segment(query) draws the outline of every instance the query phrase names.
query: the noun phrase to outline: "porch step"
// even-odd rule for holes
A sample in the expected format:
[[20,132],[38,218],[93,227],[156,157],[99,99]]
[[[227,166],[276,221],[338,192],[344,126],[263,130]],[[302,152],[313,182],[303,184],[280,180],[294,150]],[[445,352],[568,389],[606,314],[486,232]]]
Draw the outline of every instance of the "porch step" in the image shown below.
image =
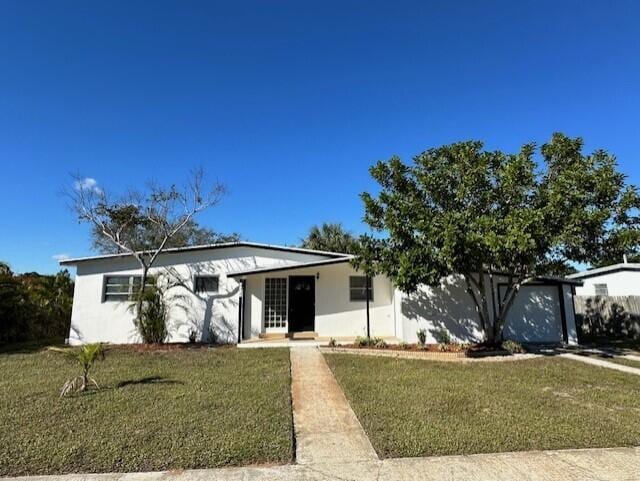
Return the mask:
[[302,332],[298,332],[290,333],[289,335],[291,340],[314,340],[318,338],[318,334],[315,332],[309,331],[306,331]]
[[282,340],[286,339],[287,335],[286,333],[260,333],[258,337],[262,339],[273,340]]

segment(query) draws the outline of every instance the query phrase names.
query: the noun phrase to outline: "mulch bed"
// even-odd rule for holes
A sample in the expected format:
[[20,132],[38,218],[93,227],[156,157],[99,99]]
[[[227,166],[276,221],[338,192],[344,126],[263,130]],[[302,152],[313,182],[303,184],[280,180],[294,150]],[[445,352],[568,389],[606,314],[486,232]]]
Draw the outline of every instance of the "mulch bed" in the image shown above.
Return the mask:
[[423,345],[415,344],[407,344],[403,345],[389,344],[384,347],[368,346],[364,346],[356,344],[345,344],[336,346],[323,348],[323,350],[334,352],[343,352],[359,354],[378,355],[389,357],[422,358],[439,359],[477,358],[497,356],[511,356],[510,352],[503,349],[499,346],[487,344],[462,345],[456,344],[447,345],[443,346],[439,344],[427,344]]
[[189,350],[223,349],[224,348],[235,347],[232,345],[221,345],[217,344],[195,343],[154,343],[152,344],[131,344],[105,345],[109,349],[113,349],[138,352],[165,352]]
[[416,344],[407,344],[403,345],[395,344],[388,344],[384,347],[368,346],[364,346],[356,344],[341,344],[337,346],[337,348],[360,349],[370,349],[385,350],[425,352],[462,352],[465,350],[466,346],[454,344],[449,345],[444,349],[438,344],[426,344],[423,346]]
[[438,350],[414,349],[415,350],[405,349],[362,347],[339,346],[337,347],[320,347],[321,352],[342,353],[363,355],[374,356],[413,359],[454,360],[466,358],[464,350],[450,352]]

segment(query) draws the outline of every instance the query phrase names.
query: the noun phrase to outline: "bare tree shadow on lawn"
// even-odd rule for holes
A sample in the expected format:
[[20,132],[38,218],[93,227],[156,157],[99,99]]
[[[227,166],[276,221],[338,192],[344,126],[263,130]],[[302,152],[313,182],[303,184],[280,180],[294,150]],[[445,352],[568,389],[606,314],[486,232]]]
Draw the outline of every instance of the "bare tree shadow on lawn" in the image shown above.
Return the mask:
[[130,386],[141,385],[147,385],[151,384],[155,385],[180,384],[185,384],[181,381],[177,381],[172,379],[168,379],[161,376],[148,376],[141,378],[137,379],[133,379],[122,381],[116,384],[115,388],[119,389]]

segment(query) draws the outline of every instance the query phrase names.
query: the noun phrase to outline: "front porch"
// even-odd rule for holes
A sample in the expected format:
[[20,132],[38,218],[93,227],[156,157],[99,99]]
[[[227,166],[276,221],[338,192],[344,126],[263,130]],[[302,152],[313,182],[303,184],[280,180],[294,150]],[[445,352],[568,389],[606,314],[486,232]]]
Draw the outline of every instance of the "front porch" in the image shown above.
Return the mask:
[[239,346],[262,347],[300,345],[326,345],[332,338],[341,343],[352,343],[359,336],[381,337],[393,343],[398,342],[399,302],[396,303],[395,291],[390,281],[385,276],[377,276],[367,281],[364,275],[350,266],[348,258],[326,261],[277,266],[230,273],[227,277],[234,278],[241,283],[241,293],[239,309]]
[[[241,348],[276,348],[307,347],[318,347],[328,345],[332,338],[337,344],[344,345],[353,344],[357,337],[337,337],[333,338],[324,336],[308,337],[302,339],[283,335],[279,337],[271,336],[254,338],[244,341],[236,347]],[[393,336],[381,337],[387,344],[400,344],[401,340]]]

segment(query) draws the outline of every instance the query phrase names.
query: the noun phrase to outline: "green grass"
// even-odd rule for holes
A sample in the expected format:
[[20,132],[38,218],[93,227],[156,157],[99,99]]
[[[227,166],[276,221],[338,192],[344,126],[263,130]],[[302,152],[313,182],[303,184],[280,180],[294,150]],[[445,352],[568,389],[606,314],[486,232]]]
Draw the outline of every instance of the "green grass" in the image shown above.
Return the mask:
[[504,362],[466,363],[401,360],[340,354],[329,354],[325,356],[376,450],[381,457],[401,457],[498,452],[528,450],[624,446],[640,446],[640,377],[559,358]]
[[636,368],[640,368],[640,361],[618,357],[617,357],[605,359],[606,360],[614,363],[623,365]]
[[608,350],[619,355],[624,354],[640,355],[640,339],[603,339],[599,340],[586,340],[585,342],[581,342],[581,347],[586,348],[595,348]]
[[640,361],[632,359],[628,359],[621,357],[621,354],[617,354],[613,355],[609,354],[604,354],[592,352],[585,352],[576,353],[579,355],[612,363],[631,367],[640,368]]
[[289,356],[286,349],[246,349],[223,348],[141,353],[119,349],[108,352],[106,360],[97,364],[93,375],[101,386],[100,390],[60,399],[58,393],[65,380],[78,374],[78,369],[63,356],[52,352],[30,352],[23,350],[0,353],[0,475],[53,474],[75,472],[139,471],[213,467],[265,463],[286,463],[292,461],[293,454]]

